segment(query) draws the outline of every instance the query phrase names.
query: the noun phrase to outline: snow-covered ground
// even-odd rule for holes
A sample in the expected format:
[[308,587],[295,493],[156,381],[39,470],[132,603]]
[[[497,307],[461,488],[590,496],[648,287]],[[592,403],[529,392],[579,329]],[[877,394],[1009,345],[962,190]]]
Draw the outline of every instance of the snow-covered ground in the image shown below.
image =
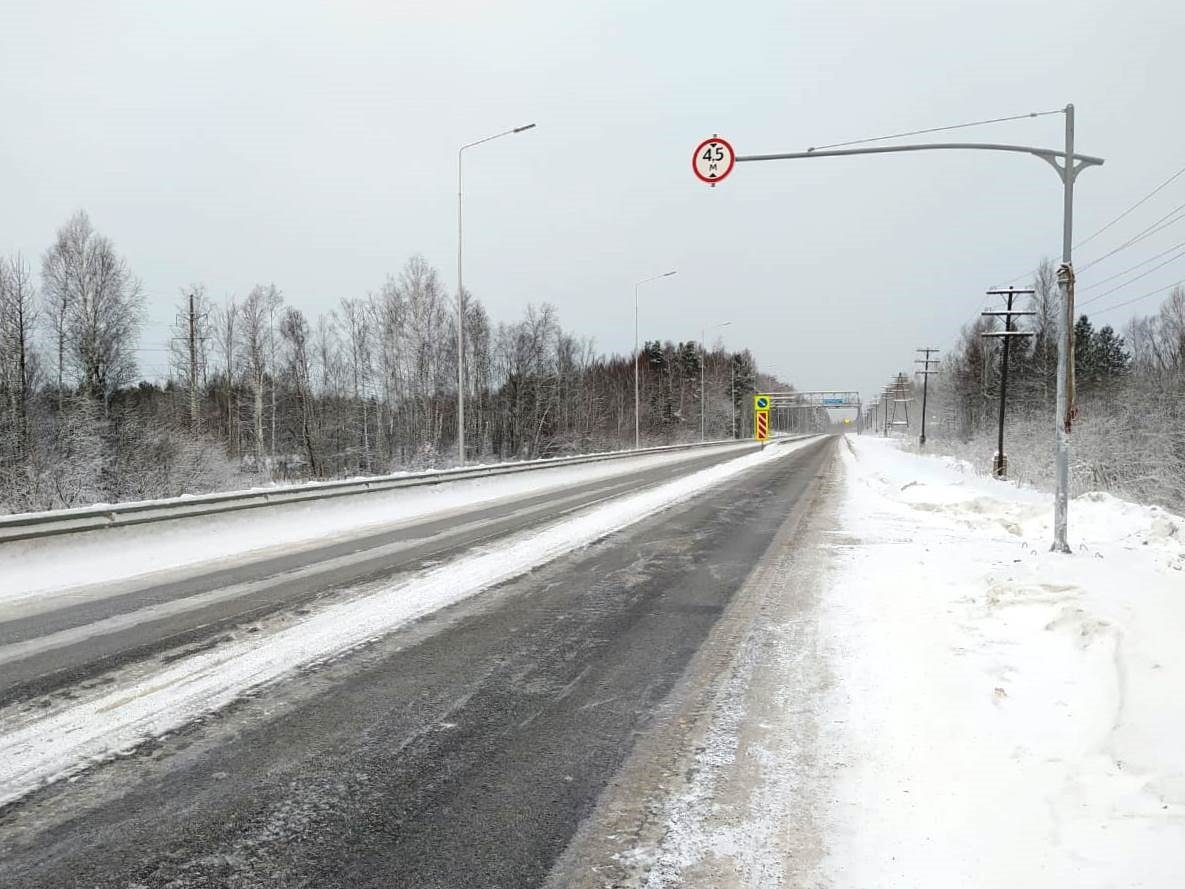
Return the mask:
[[959,460],[902,453],[892,441],[850,436],[841,456],[845,478],[836,574],[822,598],[822,636],[835,681],[821,711],[819,749],[835,765],[821,821],[827,851],[821,879],[833,887],[1001,887],[1185,887],[1185,519],[1098,493],[1075,498],[1070,509],[1071,556],[1051,554],[1051,496],[985,478]]
[[677,711],[670,750],[643,740],[566,855],[552,887],[601,889],[603,871],[618,885],[654,889],[797,889],[1048,889],[1052,887],[1177,889],[1185,880],[1185,520],[1154,508],[1087,493],[1070,504],[1071,555],[1051,554],[1052,496],[985,477],[958,459],[904,453],[895,441],[847,435],[840,443],[834,472],[822,479],[816,509],[790,519],[718,627],[747,623],[742,639],[730,641],[731,664],[714,675],[705,697]]
[[[519,535],[394,583],[377,583],[358,598],[326,607],[275,632],[251,636],[176,661],[129,684],[73,696],[68,704],[47,713],[9,714],[0,733],[0,806],[17,799],[40,786],[183,726],[201,715],[218,709],[244,693],[308,665],[331,658],[421,616],[484,590],[641,520],[764,463],[782,458],[807,444],[809,439],[752,452],[591,508],[543,528]],[[599,466],[582,467],[581,481],[599,470]]]

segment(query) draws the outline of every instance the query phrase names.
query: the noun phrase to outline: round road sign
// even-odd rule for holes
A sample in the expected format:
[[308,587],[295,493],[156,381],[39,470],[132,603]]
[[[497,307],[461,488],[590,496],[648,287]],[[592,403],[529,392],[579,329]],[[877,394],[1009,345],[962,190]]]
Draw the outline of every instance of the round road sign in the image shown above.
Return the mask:
[[731,145],[725,140],[715,136],[702,142],[696,148],[693,154],[693,171],[700,180],[712,185],[722,180],[730,174],[735,164],[735,153]]
[[756,410],[765,410],[769,408],[769,397],[762,395],[756,397]]

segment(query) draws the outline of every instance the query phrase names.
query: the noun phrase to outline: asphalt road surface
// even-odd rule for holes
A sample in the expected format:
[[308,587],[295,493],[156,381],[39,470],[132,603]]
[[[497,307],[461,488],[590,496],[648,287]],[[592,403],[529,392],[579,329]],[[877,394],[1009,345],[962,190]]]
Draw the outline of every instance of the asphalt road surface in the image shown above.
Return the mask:
[[750,447],[725,448],[678,463],[666,463],[545,493],[486,503],[379,532],[202,573],[175,572],[164,582],[114,584],[63,608],[0,621],[0,705],[53,691],[101,672],[163,652],[212,640],[228,628],[255,621],[277,611],[310,605],[337,591],[422,568],[479,544],[557,519],[566,513],[748,453]]
[[[515,581],[452,606],[344,657],[278,684],[138,753],[49,788],[0,813],[0,885],[7,887],[515,887],[539,886],[701,645],[799,499],[809,495],[832,460],[835,438],[820,439]],[[292,607],[331,586],[399,571],[591,503],[716,462],[716,456],[538,498],[492,507],[449,529],[402,531],[414,545],[377,565],[358,560],[333,577],[311,574],[218,604],[226,610],[196,618],[192,610],[161,626],[139,624],[122,640],[109,634],[1,666],[8,694],[18,696],[63,683],[186,637],[218,632],[259,612]],[[66,631],[111,615],[109,610],[46,615]],[[195,591],[244,581],[235,575],[194,579]],[[0,629],[17,641],[51,629],[37,624]],[[299,566],[252,567],[256,580]],[[307,566],[331,554],[293,556]],[[353,540],[356,551],[380,544]]]

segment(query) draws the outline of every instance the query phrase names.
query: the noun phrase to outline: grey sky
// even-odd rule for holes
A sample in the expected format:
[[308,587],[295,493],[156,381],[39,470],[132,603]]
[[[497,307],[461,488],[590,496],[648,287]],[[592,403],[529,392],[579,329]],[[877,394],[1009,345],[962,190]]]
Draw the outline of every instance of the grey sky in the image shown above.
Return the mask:
[[[129,259],[150,295],[145,346],[161,346],[181,287],[201,280],[216,299],[273,280],[291,302],[314,314],[374,288],[418,251],[455,283],[455,166],[457,145],[520,123],[537,122],[539,128],[466,154],[466,283],[499,321],[515,319],[528,301],[552,301],[566,326],[612,352],[631,349],[633,281],[675,267],[680,275],[643,290],[643,336],[696,337],[700,328],[730,320],[725,343],[752,346],[762,366],[803,387],[877,388],[890,371],[910,367],[915,345],[945,346],[981,306],[983,289],[1021,273],[1060,248],[1060,187],[1054,172],[1034,157],[956,153],[748,164],[715,190],[697,183],[690,171],[690,151],[700,138],[719,132],[744,153],[780,151],[910,129],[1077,104],[1079,150],[1108,160],[1079,178],[1078,233],[1088,235],[1184,164],[1185,13],[1178,0],[764,2],[760,3],[384,2],[6,3],[0,25],[0,252],[21,251],[37,265],[59,224],[80,207]],[[1185,201],[1184,176],[1077,256],[1091,260]],[[1050,117],[965,132],[969,137],[1058,146],[1063,119]],[[1185,239],[1180,224],[1089,271],[1103,278]],[[1185,277],[1184,259],[1098,302],[1096,308]],[[1114,324],[1159,304],[1154,297],[1099,317]],[[162,353],[145,353],[145,367],[162,364]]]

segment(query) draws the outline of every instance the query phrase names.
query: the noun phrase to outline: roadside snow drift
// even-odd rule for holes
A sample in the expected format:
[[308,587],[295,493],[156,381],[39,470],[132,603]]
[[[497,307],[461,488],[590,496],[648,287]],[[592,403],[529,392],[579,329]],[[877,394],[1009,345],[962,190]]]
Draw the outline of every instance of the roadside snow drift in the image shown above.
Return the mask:
[[609,502],[542,529],[510,539],[367,596],[324,609],[283,630],[246,639],[182,659],[152,675],[6,731],[0,738],[0,806],[16,800],[46,782],[68,775],[93,762],[135,748],[139,743],[180,727],[200,715],[218,709],[249,690],[305,666],[326,659],[382,635],[407,622],[507,580],[693,496],[759,465],[779,459],[809,443],[775,445]]
[[1050,554],[1052,497],[975,475],[969,465],[947,458],[907,455],[885,440],[850,437],[841,449],[846,482],[836,579],[824,602],[823,619],[837,681],[824,724],[823,748],[835,761],[836,783],[827,819],[827,879],[834,887],[1009,887],[1185,887],[1185,520],[1162,511],[1091,493],[1072,500],[1069,526],[1074,555]]

